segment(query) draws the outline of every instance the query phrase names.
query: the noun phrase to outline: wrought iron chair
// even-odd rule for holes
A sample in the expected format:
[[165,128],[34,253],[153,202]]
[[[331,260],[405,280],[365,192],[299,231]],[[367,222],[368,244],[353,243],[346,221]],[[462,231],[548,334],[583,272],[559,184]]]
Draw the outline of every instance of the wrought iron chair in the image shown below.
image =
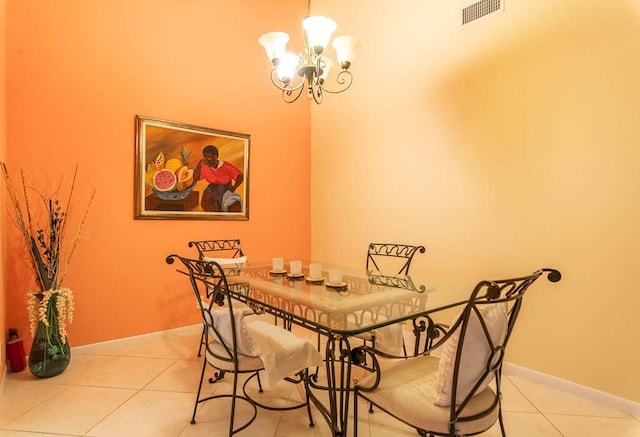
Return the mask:
[[[308,390],[305,384],[305,402],[284,407],[272,407],[261,403],[247,395],[247,384],[256,377],[260,393],[263,390],[259,372],[265,369],[257,346],[251,337],[246,326],[243,326],[242,311],[235,310],[229,292],[229,287],[224,270],[218,263],[185,258],[174,254],[166,258],[167,264],[173,264],[176,259],[182,262],[187,271],[178,269],[178,272],[188,276],[202,314],[205,331],[205,355],[192,417],[191,424],[195,424],[198,405],[209,400],[219,398],[231,398],[229,437],[243,430],[255,420],[258,407],[274,410],[291,410],[306,406],[310,422],[310,426],[314,426],[310,406]],[[207,364],[219,370],[208,383],[214,383],[221,379],[224,373],[233,373],[232,392],[201,397],[205,372]],[[236,403],[239,399],[251,406],[252,412],[251,417],[236,427],[235,419]],[[303,369],[298,372],[298,379],[287,377],[286,380],[295,383],[305,382],[307,369]],[[242,393],[238,392],[239,374],[251,374],[242,385]],[[274,339],[280,340],[283,335],[295,336],[286,331],[271,333]],[[309,343],[309,349],[315,347],[306,340],[296,339],[301,343]],[[285,350],[289,357],[297,347]],[[208,297],[210,304],[205,304],[203,297]]]
[[[370,243],[368,248],[366,262],[366,270],[369,275],[409,275],[409,270],[414,256],[417,252],[424,253],[426,249],[422,246],[388,243]],[[370,341],[372,348],[375,348],[376,334],[374,331],[369,331],[356,336],[362,339],[366,344]],[[404,356],[407,357],[406,345],[403,338],[402,345]]]
[[[239,239],[220,239],[216,240],[208,240],[192,241],[188,243],[189,247],[196,247],[198,254],[200,260],[221,262],[227,276],[240,274],[242,266],[246,263],[246,257],[242,250]],[[254,314],[254,310],[243,304],[237,301],[236,307],[242,309],[246,315]],[[291,325],[287,320],[283,319],[283,326],[291,331]],[[239,263],[228,262],[227,260],[235,260],[239,260]],[[201,355],[202,341],[197,356]],[[278,317],[275,317],[275,324],[278,325]],[[202,339],[204,340],[204,331]]]
[[[481,281],[476,285],[461,312],[454,320],[447,334],[430,349],[428,340],[423,346],[419,356],[406,359],[381,371],[371,348],[364,346],[357,352],[369,355],[374,362],[375,371],[356,383],[354,390],[354,433],[357,437],[358,398],[364,398],[392,416],[417,430],[420,436],[453,436],[472,435],[483,432],[499,421],[502,435],[505,436],[501,407],[501,386],[502,366],[507,344],[521,309],[524,295],[530,285],[546,272],[551,283],[561,280],[560,272],[553,269],[541,269],[528,276],[496,281]],[[436,348],[441,348],[441,357],[436,357],[429,353]]]
[[242,249],[239,239],[215,239],[211,240],[190,241],[188,244],[189,247],[195,247],[198,252],[198,256],[200,260],[211,261],[234,259],[240,260],[238,264],[230,263],[221,263],[227,276],[239,273],[243,263],[247,261]]
[[[243,253],[239,239],[220,239],[216,240],[211,240],[189,241],[188,247],[195,247],[198,252],[198,259],[202,261],[216,261],[222,266],[227,276],[239,274],[244,263],[246,263],[246,257]],[[244,304],[237,302],[236,309],[242,309],[245,315],[253,314],[252,310]],[[201,356],[202,349],[205,344],[205,329],[204,325],[197,357]],[[237,259],[239,262],[232,262]]]
[[420,246],[389,243],[370,243],[368,249],[366,263],[367,272],[371,274],[375,273],[380,274],[391,275],[393,269],[398,269],[396,275],[408,275],[409,271],[414,255],[418,252],[425,253],[425,246]]

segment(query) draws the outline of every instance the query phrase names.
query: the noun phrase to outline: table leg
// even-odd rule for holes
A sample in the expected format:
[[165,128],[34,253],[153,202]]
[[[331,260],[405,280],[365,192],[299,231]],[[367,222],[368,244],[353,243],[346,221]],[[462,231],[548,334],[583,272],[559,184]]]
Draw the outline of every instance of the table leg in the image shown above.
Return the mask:
[[351,360],[350,362],[351,351],[350,344],[347,338],[343,338],[339,336],[330,335],[327,340],[325,355],[325,361],[327,381],[326,388],[310,381],[309,387],[327,391],[329,403],[328,408],[318,400],[314,393],[309,389],[309,395],[314,404],[327,422],[331,428],[333,437],[343,437],[347,435],[348,415],[350,394],[351,388],[350,384],[351,378]]

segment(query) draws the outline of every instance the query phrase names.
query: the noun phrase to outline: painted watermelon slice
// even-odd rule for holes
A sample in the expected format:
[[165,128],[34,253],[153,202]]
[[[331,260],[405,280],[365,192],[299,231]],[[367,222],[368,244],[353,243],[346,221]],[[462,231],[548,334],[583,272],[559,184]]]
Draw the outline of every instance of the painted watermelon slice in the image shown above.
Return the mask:
[[177,178],[174,172],[169,169],[164,169],[159,171],[154,175],[153,180],[154,187],[159,191],[164,192],[172,191],[176,186],[177,182]]

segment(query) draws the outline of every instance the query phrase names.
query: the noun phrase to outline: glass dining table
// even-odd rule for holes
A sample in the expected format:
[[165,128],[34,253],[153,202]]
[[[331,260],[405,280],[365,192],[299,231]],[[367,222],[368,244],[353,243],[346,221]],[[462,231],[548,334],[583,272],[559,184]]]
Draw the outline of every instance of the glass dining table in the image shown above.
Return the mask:
[[[412,276],[387,276],[349,269],[340,269],[342,280],[333,284],[328,282],[328,265],[319,278],[308,278],[310,264],[305,262],[299,275],[290,275],[288,263],[282,271],[274,272],[270,263],[243,266],[238,275],[227,276],[232,297],[246,304],[259,314],[265,313],[272,314],[289,328],[294,324],[318,333],[320,337],[326,338],[325,355],[326,380],[321,385],[317,379],[317,374],[309,376],[307,383],[311,399],[331,428],[334,436],[346,436],[353,365],[361,364],[361,359],[354,354],[359,348],[352,348],[351,341],[359,334],[379,331],[402,322],[427,317],[433,312],[464,304],[471,291],[464,287],[440,287],[428,280]],[[319,397],[324,392],[328,398],[328,407]]]

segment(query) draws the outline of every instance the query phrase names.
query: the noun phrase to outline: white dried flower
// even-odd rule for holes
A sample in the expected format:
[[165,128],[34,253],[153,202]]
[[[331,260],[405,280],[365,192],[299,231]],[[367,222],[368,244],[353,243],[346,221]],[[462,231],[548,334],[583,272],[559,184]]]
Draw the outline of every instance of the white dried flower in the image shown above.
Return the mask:
[[42,322],[46,327],[50,327],[49,312],[49,303],[53,295],[56,295],[56,309],[58,320],[58,330],[63,345],[67,340],[67,333],[66,328],[68,323],[72,323],[74,307],[73,293],[68,287],[63,287],[53,290],[48,290],[42,293],[35,291],[30,291],[27,304],[28,308],[30,325],[32,336],[35,336],[38,321]]

